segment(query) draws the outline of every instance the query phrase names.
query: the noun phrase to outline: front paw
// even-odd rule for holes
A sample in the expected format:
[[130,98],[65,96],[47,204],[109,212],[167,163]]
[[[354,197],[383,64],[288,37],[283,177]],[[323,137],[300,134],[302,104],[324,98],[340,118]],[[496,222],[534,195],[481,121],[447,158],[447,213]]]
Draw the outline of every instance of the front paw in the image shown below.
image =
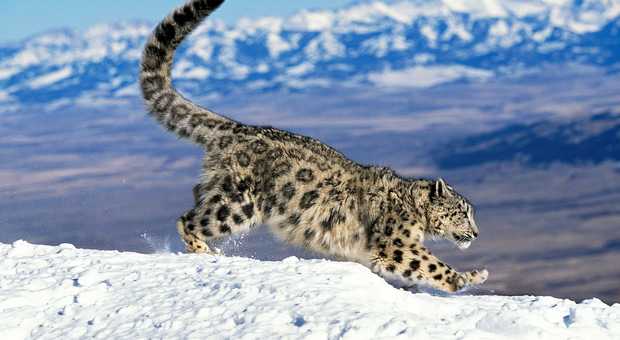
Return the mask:
[[481,270],[476,270],[460,274],[456,281],[456,290],[459,290],[467,286],[483,284],[488,279],[489,273],[486,269]]
[[484,269],[480,270],[475,270],[468,273],[470,277],[470,284],[475,285],[483,284],[488,278],[489,274],[488,270]]

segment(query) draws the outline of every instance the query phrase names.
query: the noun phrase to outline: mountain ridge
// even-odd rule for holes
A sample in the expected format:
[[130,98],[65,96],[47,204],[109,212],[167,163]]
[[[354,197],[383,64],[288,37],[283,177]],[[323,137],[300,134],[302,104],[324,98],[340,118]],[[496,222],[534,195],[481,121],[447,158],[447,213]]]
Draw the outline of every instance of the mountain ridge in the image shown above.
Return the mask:
[[616,112],[605,112],[569,120],[544,120],[529,124],[510,124],[497,130],[453,141],[436,149],[433,156],[438,165],[445,168],[458,168],[496,162],[509,162],[518,161],[522,163],[537,167],[548,166],[553,163],[580,164],[598,164],[606,162],[620,162],[620,114]]

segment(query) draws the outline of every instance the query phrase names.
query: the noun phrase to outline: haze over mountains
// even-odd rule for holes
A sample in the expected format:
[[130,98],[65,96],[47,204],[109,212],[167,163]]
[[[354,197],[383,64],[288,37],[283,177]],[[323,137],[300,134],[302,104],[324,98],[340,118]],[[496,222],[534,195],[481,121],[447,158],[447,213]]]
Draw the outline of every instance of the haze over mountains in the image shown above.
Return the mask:
[[[239,91],[263,92],[281,89],[297,91],[334,86],[426,87],[463,79],[485,80],[497,76],[516,77],[537,72],[549,65],[577,64],[601,68],[607,72],[617,72],[620,59],[620,0],[449,1],[445,0],[402,1],[358,1],[338,11],[319,10],[303,11],[289,18],[244,19],[230,26],[208,19],[179,51],[175,68],[175,78],[181,90],[191,96]],[[134,23],[97,26],[83,32],[60,30],[42,33],[20,42],[0,44],[0,101],[3,111],[30,104],[69,105],[73,103],[112,104],[123,98],[137,97],[136,72],[143,44],[155,23]]]

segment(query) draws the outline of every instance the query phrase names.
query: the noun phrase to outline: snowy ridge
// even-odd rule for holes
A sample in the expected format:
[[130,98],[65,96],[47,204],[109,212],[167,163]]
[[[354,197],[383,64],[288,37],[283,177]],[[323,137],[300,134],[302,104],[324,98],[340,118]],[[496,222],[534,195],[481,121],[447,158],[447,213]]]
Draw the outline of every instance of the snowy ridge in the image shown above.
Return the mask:
[[608,306],[596,298],[578,303],[549,297],[453,296],[444,297],[413,293],[394,288],[361,265],[317,260],[307,261],[290,258],[277,262],[263,262],[249,259],[175,254],[149,255],[78,249],[67,243],[56,247],[32,245],[22,240],[9,245],[0,243],[0,339],[117,338],[153,338],[316,339],[366,339],[389,338],[418,339],[618,339],[620,335],[620,304]]
[[[322,30],[334,28],[348,30],[352,23],[371,23],[377,18],[386,17],[401,23],[408,23],[420,16],[449,18],[457,14],[466,14],[476,19],[507,18],[547,17],[552,26],[578,33],[597,31],[610,20],[620,15],[620,0],[588,0],[584,1],[566,0],[394,0],[388,1],[366,0],[357,5],[332,13],[328,11],[306,11],[296,15],[288,20],[288,26],[297,29],[313,29]],[[298,25],[307,22],[309,26]],[[315,25],[318,20],[322,25]]]
[[[425,87],[463,79],[484,80],[492,76],[535,71],[547,64],[579,64],[614,70],[620,62],[620,0],[483,0],[396,0],[392,1],[361,1],[339,10],[306,10],[287,18],[240,19],[235,25],[226,25],[216,20],[206,21],[179,50],[174,71],[178,86],[188,95],[202,95],[213,92],[228,93],[235,90],[256,92],[283,89],[299,91],[311,87],[375,85]],[[0,45],[0,103],[26,104],[86,102],[94,98],[110,101],[139,96],[136,84],[138,64],[143,44],[154,25],[145,23],[120,23],[96,26],[82,33],[66,30],[58,30],[36,36],[19,43]],[[405,69],[405,79],[391,75]]]

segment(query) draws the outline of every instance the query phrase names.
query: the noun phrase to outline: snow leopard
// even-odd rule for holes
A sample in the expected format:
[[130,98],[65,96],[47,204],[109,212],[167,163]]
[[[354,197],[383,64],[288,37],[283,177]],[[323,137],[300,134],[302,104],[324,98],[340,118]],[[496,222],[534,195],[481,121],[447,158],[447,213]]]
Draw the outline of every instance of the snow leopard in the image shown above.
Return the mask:
[[335,149],[315,139],[268,126],[256,126],[244,124],[196,104],[182,96],[172,85],[171,72],[175,51],[187,35],[224,2],[224,0],[191,0],[173,11],[158,24],[145,45],[140,66],[140,86],[148,111],[166,129],[201,146],[205,151],[200,179],[193,190],[195,204],[178,219],[176,227],[189,253],[214,253],[211,241],[234,234],[246,232],[259,225],[268,225],[271,231],[281,239],[331,257],[360,263],[387,280],[398,280],[412,287],[423,283],[441,291],[454,292],[466,286],[484,283],[489,275],[487,270],[459,272],[433,255],[423,244],[426,237],[449,239],[461,248],[466,248],[479,234],[472,204],[442,179],[417,179],[400,176],[390,168],[357,164]]

